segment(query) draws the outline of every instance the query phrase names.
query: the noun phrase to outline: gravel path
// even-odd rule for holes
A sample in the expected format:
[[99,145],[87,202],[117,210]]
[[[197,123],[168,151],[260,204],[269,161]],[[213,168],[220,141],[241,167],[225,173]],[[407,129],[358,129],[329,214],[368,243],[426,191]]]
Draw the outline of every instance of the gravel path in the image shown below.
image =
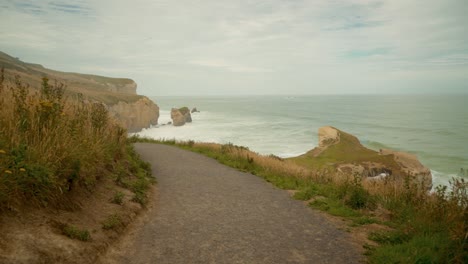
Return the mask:
[[302,263],[360,263],[363,259],[349,241],[348,234],[337,229],[322,216],[305,206],[303,202],[291,199],[287,192],[276,188],[258,177],[232,169],[202,155],[165,145],[137,143],[135,147],[143,159],[151,163],[158,182],[153,208],[147,211],[146,223],[143,223],[132,232],[130,241],[125,242],[123,248],[114,253],[114,261],[122,263]]

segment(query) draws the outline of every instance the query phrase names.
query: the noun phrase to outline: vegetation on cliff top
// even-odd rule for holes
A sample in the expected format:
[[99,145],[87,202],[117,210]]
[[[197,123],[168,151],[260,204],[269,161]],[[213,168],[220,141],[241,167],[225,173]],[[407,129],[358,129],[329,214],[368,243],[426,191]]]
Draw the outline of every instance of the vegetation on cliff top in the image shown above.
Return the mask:
[[229,144],[222,145],[209,143],[179,142],[172,140],[162,142],[141,138],[132,138],[133,141],[161,143],[174,145],[212,157],[224,164],[259,176],[280,188],[288,190],[295,190],[294,198],[307,201],[309,206],[349,220],[351,233],[354,227],[376,223],[387,226],[383,230],[369,233],[369,239],[379,244],[379,246],[365,245],[370,263],[468,263],[468,183],[463,180],[452,180],[450,192],[446,187],[438,187],[434,193],[428,193],[409,181],[399,182],[388,180],[377,182],[368,182],[355,175],[337,174],[321,167],[301,166],[294,162],[273,156],[262,156],[250,151],[246,148]]
[[322,168],[331,169],[335,167],[336,164],[345,163],[353,163],[372,162],[384,164],[393,171],[397,171],[399,167],[391,156],[387,155],[379,155],[374,151],[367,148],[360,144],[359,140],[355,137],[345,132],[340,131],[340,142],[337,144],[330,145],[325,151],[316,157],[314,155],[314,149],[300,156],[289,159],[303,166],[313,169]]
[[4,70],[2,69],[0,79],[0,210],[27,204],[34,206],[54,206],[60,208],[66,208],[74,205],[69,194],[93,189],[101,177],[111,177],[120,184],[134,190],[135,200],[144,204],[146,190],[151,180],[149,166],[140,160],[134,150],[132,145],[128,143],[126,130],[118,126],[109,117],[105,106],[101,103],[89,103],[79,97],[68,100],[64,97],[65,91],[63,84],[50,84],[48,78],[43,78],[40,88],[32,88],[22,83],[18,76],[13,80],[5,80]]
[[0,67],[3,67],[8,71],[4,74],[8,77],[13,79],[15,75],[19,75],[23,81],[35,87],[40,87],[43,76],[49,76],[49,78],[58,80],[67,83],[67,89],[64,94],[71,96],[76,96],[80,94],[84,95],[84,99],[98,101],[110,105],[116,104],[120,101],[130,103],[135,102],[143,97],[136,94],[133,80],[125,78],[113,78],[95,75],[55,71],[44,67],[40,65],[31,63],[27,63],[20,60],[0,51]]

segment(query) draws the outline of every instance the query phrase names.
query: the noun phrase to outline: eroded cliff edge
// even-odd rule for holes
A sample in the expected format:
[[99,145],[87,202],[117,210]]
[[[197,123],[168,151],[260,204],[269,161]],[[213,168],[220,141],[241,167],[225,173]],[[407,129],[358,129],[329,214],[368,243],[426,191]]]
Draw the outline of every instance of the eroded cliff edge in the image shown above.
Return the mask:
[[5,53],[0,52],[0,68],[4,68],[6,78],[13,79],[18,76],[32,87],[40,87],[41,82],[43,77],[62,83],[66,86],[66,92],[70,99],[80,95],[90,102],[101,102],[105,104],[111,115],[124,127],[130,132],[135,132],[147,127],[157,124],[159,116],[159,108],[155,103],[145,96],[137,95],[137,83],[131,79],[125,78],[113,78],[95,75],[65,72],[57,71],[45,68],[42,65],[24,62]]

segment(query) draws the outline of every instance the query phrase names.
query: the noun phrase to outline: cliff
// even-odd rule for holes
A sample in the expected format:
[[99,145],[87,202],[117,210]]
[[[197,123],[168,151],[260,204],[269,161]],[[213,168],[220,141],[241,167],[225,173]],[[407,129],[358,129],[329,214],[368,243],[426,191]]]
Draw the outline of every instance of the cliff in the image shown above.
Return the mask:
[[159,117],[159,109],[157,105],[145,96],[141,96],[136,94],[137,84],[133,80],[126,78],[113,78],[89,74],[62,72],[45,68],[42,65],[24,62],[5,53],[0,52],[0,68],[5,68],[5,74],[7,79],[13,80],[16,75],[21,77],[22,81],[29,84],[32,87],[40,87],[42,77],[46,77],[53,81],[55,80],[59,83],[63,83],[66,87],[66,93],[71,99],[79,95],[90,101],[98,101],[106,104],[111,116],[115,117],[117,121],[131,132],[137,131],[156,124]]
[[429,189],[432,185],[432,176],[430,170],[422,164],[415,155],[407,153],[390,150],[381,150],[379,152],[366,148],[362,145],[357,137],[332,127],[328,126],[319,128],[319,146],[303,155],[291,159],[301,165],[316,169],[331,169],[343,173],[353,175],[357,174],[370,179],[380,179],[390,176],[402,179],[409,177],[417,183],[425,188]]
[[146,127],[150,125],[155,125],[158,123],[159,113],[159,107],[146,97],[141,97],[138,101],[131,103],[120,101],[116,104],[109,106],[109,111],[112,117],[114,117],[122,126],[126,127],[129,132],[137,132]]

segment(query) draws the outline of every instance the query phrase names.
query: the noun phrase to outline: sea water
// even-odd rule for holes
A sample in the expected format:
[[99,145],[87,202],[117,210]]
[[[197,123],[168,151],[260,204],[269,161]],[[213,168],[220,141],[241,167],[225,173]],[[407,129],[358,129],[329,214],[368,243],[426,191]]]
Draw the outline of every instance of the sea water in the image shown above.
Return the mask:
[[[322,96],[260,96],[238,97],[155,97],[151,98],[160,106],[159,125],[142,131],[138,135],[159,139],[193,140],[205,142],[228,143],[245,146],[251,150],[263,154],[272,154],[282,157],[291,157],[300,155],[317,146],[318,140],[318,127],[330,125],[357,136],[366,147],[376,150],[383,148],[409,152],[417,155],[421,162],[432,170],[435,185],[444,184],[459,173],[461,168],[468,169],[468,95],[336,95]],[[180,127],[165,124],[171,121],[170,116],[171,107],[195,107],[201,112],[192,114],[193,122]]]

